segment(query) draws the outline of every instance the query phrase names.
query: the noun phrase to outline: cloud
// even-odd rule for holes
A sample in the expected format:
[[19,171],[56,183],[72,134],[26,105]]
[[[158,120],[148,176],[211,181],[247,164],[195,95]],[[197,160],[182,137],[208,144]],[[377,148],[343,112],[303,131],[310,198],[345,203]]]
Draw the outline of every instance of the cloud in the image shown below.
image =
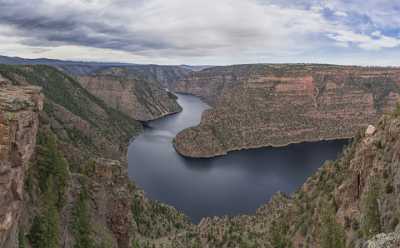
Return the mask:
[[15,36],[21,37],[21,43],[25,45],[38,46],[49,46],[76,45],[125,51],[140,54],[151,54],[156,53],[167,56],[173,54],[179,56],[203,56],[219,53],[226,54],[236,50],[256,47],[267,49],[276,49],[291,50],[297,42],[292,37],[297,36],[304,44],[313,42],[306,39],[309,33],[320,32],[326,24],[319,13],[303,10],[283,8],[272,5],[261,5],[256,1],[226,0],[214,1],[178,0],[120,1],[82,1],[74,0],[70,1],[58,0],[0,1],[2,8],[0,15],[0,23],[15,28]]
[[345,45],[343,46],[348,46],[348,44],[352,43],[356,45],[361,48],[368,50],[378,50],[386,48],[392,48],[400,46],[400,39],[386,36],[379,31],[374,31],[371,35],[359,34],[355,33],[351,31],[344,30],[340,30],[336,32],[328,35],[331,38],[335,40],[340,44]]
[[[112,56],[114,60],[127,59],[145,61],[193,62],[208,63],[266,62],[281,58],[305,57],[317,50],[351,49],[355,48],[368,51],[400,47],[399,38],[386,31],[385,27],[396,27],[395,23],[400,24],[399,5],[387,0],[381,5],[372,0],[353,0],[349,1],[339,0],[324,1],[310,0],[264,0],[202,0],[31,0],[0,0],[0,54],[14,52],[29,56],[36,56],[40,52],[44,56],[60,56],[69,58],[84,55],[89,58],[102,59]],[[68,48],[72,52],[61,52]]]
[[349,15],[345,12],[341,11],[336,11],[333,13],[337,16],[346,17]]

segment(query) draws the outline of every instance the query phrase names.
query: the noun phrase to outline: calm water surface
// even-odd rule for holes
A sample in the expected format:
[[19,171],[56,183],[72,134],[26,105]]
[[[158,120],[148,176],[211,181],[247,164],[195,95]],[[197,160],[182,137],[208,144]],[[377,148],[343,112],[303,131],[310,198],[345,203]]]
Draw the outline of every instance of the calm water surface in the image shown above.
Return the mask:
[[330,141],[296,144],[281,148],[264,148],[230,153],[226,156],[210,159],[190,159],[182,157],[176,153],[171,142],[176,134],[183,129],[200,123],[201,113],[209,107],[197,97],[177,94],[179,104],[184,108],[181,113],[150,122],[144,132],[130,144],[128,155],[129,163],[129,176],[139,187],[143,188],[148,197],[171,205],[187,214],[194,222],[198,222],[202,217],[228,215],[253,212],[261,205],[269,200],[272,195],[278,191],[289,193],[294,191],[305,182],[306,178],[318,169],[325,160],[334,160],[348,141]]

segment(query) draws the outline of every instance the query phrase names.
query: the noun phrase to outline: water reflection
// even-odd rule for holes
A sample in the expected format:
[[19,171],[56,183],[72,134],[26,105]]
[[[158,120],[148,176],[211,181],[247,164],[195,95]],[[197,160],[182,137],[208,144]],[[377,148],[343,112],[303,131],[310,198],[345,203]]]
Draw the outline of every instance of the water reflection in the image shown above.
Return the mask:
[[130,145],[128,154],[129,164],[129,175],[140,187],[144,189],[148,197],[167,203],[186,213],[195,223],[205,216],[247,213],[254,212],[260,205],[268,201],[272,195],[278,191],[290,193],[297,189],[301,184],[327,160],[334,160],[348,141],[331,141],[297,144],[279,148],[264,148],[230,153],[226,156],[209,159],[192,159],[179,156],[175,151],[171,143],[175,135],[184,128],[197,125],[200,121],[201,113],[209,107],[197,97],[178,94],[178,102],[184,108],[181,113],[150,122],[144,132]]

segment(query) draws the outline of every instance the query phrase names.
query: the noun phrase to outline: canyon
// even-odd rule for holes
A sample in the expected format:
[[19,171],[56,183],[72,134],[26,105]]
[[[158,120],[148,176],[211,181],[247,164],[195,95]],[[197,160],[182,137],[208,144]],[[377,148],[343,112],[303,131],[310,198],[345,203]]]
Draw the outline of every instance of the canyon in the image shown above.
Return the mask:
[[[117,110],[110,107],[84,89],[74,78],[52,67],[41,65],[28,66],[0,65],[1,85],[1,107],[2,173],[1,190],[3,198],[0,216],[2,223],[0,238],[3,247],[15,247],[23,244],[35,247],[72,247],[78,245],[86,248],[89,241],[93,247],[131,247],[132,243],[163,236],[189,225],[188,219],[171,207],[146,199],[142,191],[129,180],[126,170],[126,148],[129,140],[142,130],[142,124]],[[42,229],[49,225],[52,229]],[[140,212],[134,214],[134,209]]]
[[[313,65],[253,65],[211,68],[189,73],[187,78],[175,82],[170,86],[172,90],[201,96],[214,108],[206,111],[199,126],[185,131],[176,137],[175,146],[182,154],[190,156],[214,156],[236,149],[313,140],[354,137],[353,141],[336,161],[328,161],[295,192],[289,196],[279,193],[253,214],[228,217],[205,218],[197,225],[192,224],[185,215],[169,206],[149,199],[127,176],[126,151],[129,141],[143,131],[142,124],[104,99],[92,89],[88,90],[76,75],[45,65],[0,65],[0,195],[5,198],[0,203],[0,246],[5,247],[189,247],[369,247],[398,247],[400,243],[400,227],[397,209],[400,191],[400,110],[394,106],[398,96],[399,71],[394,68],[368,68]],[[159,97],[155,104],[173,104],[173,97],[166,99],[156,92],[163,87],[159,81],[153,96]],[[290,135],[286,138],[281,132],[286,132]]]
[[92,94],[103,100],[108,105],[120,111],[136,120],[145,121],[153,120],[171,114],[182,111],[180,107],[176,102],[174,95],[164,90],[157,81],[151,81],[132,73],[126,68],[112,68],[99,71],[94,74],[83,76],[79,76],[78,80],[84,88],[88,90]]
[[176,136],[175,147],[180,154],[189,157],[211,157],[225,154],[230,151],[269,146],[285,146],[292,143],[336,139],[353,137],[359,129],[377,121],[382,114],[391,112],[400,96],[400,68],[391,68],[301,64],[255,64],[253,65],[239,65],[209,68],[198,72],[193,72],[183,80],[177,82],[174,91],[199,96],[206,100],[213,108],[204,113],[200,125],[184,130]]

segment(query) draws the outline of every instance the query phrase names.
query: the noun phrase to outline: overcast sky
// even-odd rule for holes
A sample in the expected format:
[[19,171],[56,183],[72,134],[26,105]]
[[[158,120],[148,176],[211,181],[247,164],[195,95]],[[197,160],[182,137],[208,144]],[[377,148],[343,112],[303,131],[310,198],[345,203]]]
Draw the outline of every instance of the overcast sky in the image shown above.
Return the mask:
[[221,0],[0,0],[0,55],[34,58],[44,57],[61,59],[170,64],[227,64],[250,63],[302,62],[373,65],[400,65],[400,1],[388,0]]

